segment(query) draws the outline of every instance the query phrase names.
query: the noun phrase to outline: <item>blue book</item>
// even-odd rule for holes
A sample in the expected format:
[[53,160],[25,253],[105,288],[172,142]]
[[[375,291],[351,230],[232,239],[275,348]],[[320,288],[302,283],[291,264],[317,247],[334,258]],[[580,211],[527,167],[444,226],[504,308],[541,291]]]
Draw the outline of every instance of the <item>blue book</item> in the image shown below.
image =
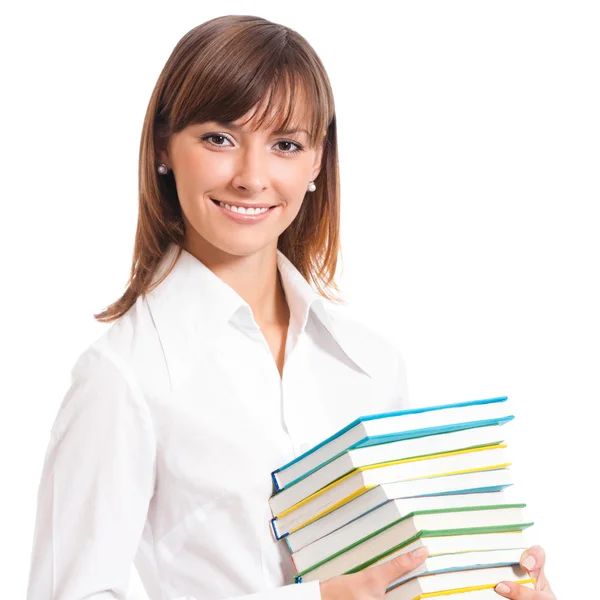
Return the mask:
[[293,485],[348,450],[384,443],[491,425],[503,424],[515,417],[508,413],[506,405],[507,396],[493,398],[382,413],[360,417],[336,433],[280,468],[271,473],[276,491],[280,491]]

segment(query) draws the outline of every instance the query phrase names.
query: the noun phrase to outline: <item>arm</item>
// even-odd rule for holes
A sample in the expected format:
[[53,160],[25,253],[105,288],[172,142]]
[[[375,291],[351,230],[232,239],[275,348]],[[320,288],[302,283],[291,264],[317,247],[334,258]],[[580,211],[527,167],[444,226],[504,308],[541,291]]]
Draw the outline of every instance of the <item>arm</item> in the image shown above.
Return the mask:
[[155,440],[150,415],[140,389],[119,357],[108,351],[90,348],[79,357],[72,371],[72,382],[60,408],[51,432],[38,489],[37,512],[27,594],[27,600],[126,598],[130,570],[142,533],[154,485]]
[[[402,554],[383,564],[368,568],[354,574],[337,576],[321,582],[315,581],[304,584],[286,586],[262,593],[235,597],[228,600],[297,600],[304,599],[337,600],[385,600],[386,588],[394,581],[420,565],[427,555],[427,548],[420,548],[410,553]],[[293,591],[293,587],[298,588],[306,587],[310,592]],[[195,600],[194,598],[187,596],[175,600]]]

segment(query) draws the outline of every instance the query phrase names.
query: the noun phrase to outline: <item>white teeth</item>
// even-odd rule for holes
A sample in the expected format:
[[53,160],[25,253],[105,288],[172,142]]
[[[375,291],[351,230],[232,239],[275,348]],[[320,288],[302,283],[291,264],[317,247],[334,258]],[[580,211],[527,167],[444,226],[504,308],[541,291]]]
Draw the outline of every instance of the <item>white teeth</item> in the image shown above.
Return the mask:
[[267,207],[260,208],[256,207],[252,207],[248,208],[229,205],[219,201],[219,205],[233,212],[244,214],[252,215],[257,214],[261,214],[270,209]]

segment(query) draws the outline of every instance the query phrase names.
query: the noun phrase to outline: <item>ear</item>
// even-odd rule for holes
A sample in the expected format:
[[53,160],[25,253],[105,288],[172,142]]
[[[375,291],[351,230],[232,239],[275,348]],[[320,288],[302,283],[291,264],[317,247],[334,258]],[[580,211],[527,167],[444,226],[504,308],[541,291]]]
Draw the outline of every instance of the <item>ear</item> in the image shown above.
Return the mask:
[[172,167],[170,161],[168,149],[168,136],[166,133],[165,128],[158,125],[155,131],[155,141],[154,145],[155,153],[155,157],[157,164],[162,163],[166,164],[171,170]]
[[324,149],[324,144],[321,144],[318,149],[313,163],[313,169],[311,179],[313,182],[317,177],[321,170],[322,166],[321,162],[323,157]]
[[155,146],[155,156],[157,164],[164,163],[170,169],[172,169],[167,148],[157,144]]
[[164,164],[170,169],[172,168],[170,162],[168,154],[169,153],[165,150],[161,150],[156,152],[156,158],[157,164],[163,163]]

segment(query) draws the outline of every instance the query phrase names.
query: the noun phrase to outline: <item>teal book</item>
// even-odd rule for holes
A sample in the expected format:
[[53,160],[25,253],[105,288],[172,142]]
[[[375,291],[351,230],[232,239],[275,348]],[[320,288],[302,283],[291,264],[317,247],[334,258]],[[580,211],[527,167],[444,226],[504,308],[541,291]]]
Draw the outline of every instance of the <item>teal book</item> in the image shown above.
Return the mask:
[[271,473],[275,488],[277,492],[294,485],[318,469],[348,450],[402,440],[422,437],[490,425],[502,425],[515,417],[509,413],[506,404],[507,396],[418,408],[370,415],[360,417],[339,431],[288,463]]

